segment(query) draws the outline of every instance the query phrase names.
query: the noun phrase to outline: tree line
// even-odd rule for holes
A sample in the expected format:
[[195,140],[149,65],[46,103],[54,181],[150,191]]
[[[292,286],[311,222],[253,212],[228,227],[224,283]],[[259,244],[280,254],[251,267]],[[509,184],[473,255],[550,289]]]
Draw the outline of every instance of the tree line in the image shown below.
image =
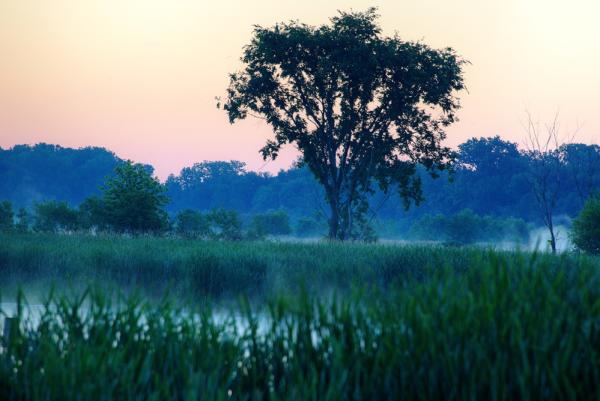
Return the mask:
[[[414,220],[425,215],[453,215],[467,208],[479,215],[519,218],[531,223],[542,224],[528,175],[537,166],[529,154],[515,143],[496,137],[470,139],[458,147],[454,173],[443,173],[439,179],[434,180],[425,175],[421,177],[424,201],[418,206],[405,210],[401,199],[394,193],[386,195],[378,191],[369,195],[372,213],[381,219],[397,222],[399,230],[407,229]],[[304,217],[321,217],[326,213],[323,190],[305,167],[293,167],[274,175],[247,170],[242,162],[234,161],[199,162],[182,170],[179,174],[169,176],[164,183],[169,202],[164,206],[170,216],[188,208],[203,211],[219,208],[237,211],[241,215],[263,213],[273,210],[284,210],[293,219]],[[80,205],[87,197],[99,196],[106,179],[115,175],[115,167],[126,162],[107,150],[99,148],[71,149],[42,144],[34,146],[20,146],[0,151],[0,198],[10,201],[17,210],[22,207],[31,213],[35,204],[46,200],[63,201],[72,207]],[[557,216],[575,217],[592,191],[600,186],[600,146],[572,143],[561,148],[557,173],[560,178],[561,188],[555,210]],[[152,166],[144,165],[145,170],[152,173]]]

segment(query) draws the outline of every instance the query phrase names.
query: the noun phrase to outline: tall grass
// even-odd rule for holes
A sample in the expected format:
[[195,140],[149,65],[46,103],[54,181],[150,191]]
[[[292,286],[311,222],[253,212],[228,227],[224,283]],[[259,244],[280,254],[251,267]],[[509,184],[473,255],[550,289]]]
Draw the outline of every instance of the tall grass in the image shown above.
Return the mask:
[[[338,297],[276,296],[267,303],[253,306],[244,301],[223,320],[214,310],[169,301],[149,302],[135,296],[118,299],[99,289],[77,297],[50,296],[36,322],[27,323],[27,313],[20,311],[18,328],[4,344],[0,353],[0,400],[455,400],[598,400],[600,396],[600,276],[597,265],[586,259],[551,258],[516,254],[512,256],[490,254],[478,261],[477,268],[467,268],[459,274],[451,267],[437,269],[424,279],[401,281],[387,288],[372,288]],[[224,246],[221,250],[236,249],[243,253],[246,245]],[[316,247],[313,252],[337,252],[329,247]],[[342,246],[342,250],[352,252],[353,248]]]
[[[231,299],[243,294],[253,299],[285,292],[297,293],[302,287],[311,293],[349,290],[354,285],[384,288],[398,281],[423,280],[444,266],[460,272],[488,262],[491,257],[500,258],[510,263],[518,254],[507,252],[497,253],[475,248],[447,248],[441,247],[323,243],[219,242],[188,240],[177,238],[65,235],[26,234],[0,236],[0,288],[11,289],[25,282],[30,290],[33,286],[46,287],[50,283],[65,286],[96,281],[116,285],[121,288],[143,288],[147,294],[162,295],[168,288],[174,295],[191,297],[195,299]],[[568,257],[562,260],[546,255],[538,255],[537,263],[575,266],[582,262],[580,257]]]

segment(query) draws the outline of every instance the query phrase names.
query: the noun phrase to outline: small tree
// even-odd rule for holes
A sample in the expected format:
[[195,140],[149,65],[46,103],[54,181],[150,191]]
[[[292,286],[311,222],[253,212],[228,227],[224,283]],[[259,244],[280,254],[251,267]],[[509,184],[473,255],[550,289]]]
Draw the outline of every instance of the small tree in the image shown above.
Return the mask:
[[128,161],[116,167],[115,172],[115,177],[108,180],[103,189],[103,197],[104,215],[109,226],[120,232],[155,232],[165,230],[168,226],[168,218],[164,207],[168,202],[168,198],[165,193],[165,188],[151,173],[146,166]]
[[198,211],[188,209],[178,212],[175,218],[175,228],[177,233],[183,236],[192,238],[205,237],[209,235],[210,231],[210,223],[207,217]]
[[536,203],[544,224],[548,230],[550,237],[549,242],[552,252],[556,253],[557,232],[554,222],[554,215],[558,200],[564,184],[561,177],[562,157],[561,149],[565,147],[560,138],[560,126],[557,113],[551,123],[541,128],[539,123],[534,122],[533,118],[528,113],[527,130],[527,155],[530,160],[530,166],[527,173],[531,189],[535,197]]
[[5,231],[11,231],[14,227],[14,214],[11,202],[9,201],[2,201],[0,204],[0,232]]
[[251,226],[257,232],[263,233],[266,235],[289,235],[291,232],[291,228],[288,215],[285,211],[279,210],[281,211],[267,212],[269,213],[256,214],[253,218]]
[[242,224],[236,211],[232,210],[226,210],[221,208],[217,208],[209,212],[207,216],[210,225],[211,235],[214,239],[235,240],[240,240],[243,238],[242,231]]
[[448,218],[446,222],[446,233],[450,242],[464,245],[476,242],[480,237],[480,233],[482,228],[481,223],[481,219],[471,209],[465,209]]
[[34,230],[44,232],[55,232],[76,230],[78,227],[78,214],[76,210],[72,208],[65,202],[53,201],[50,201],[39,203],[35,205],[34,224]]
[[591,254],[600,255],[600,194],[595,194],[588,199],[579,215],[574,219],[570,235],[572,241],[576,247]]
[[79,223],[82,228],[89,229],[93,228],[102,230],[108,228],[108,225],[106,215],[106,209],[103,200],[97,197],[88,197],[79,205],[78,214]]
[[435,50],[421,43],[406,42],[397,37],[383,37],[376,22],[377,16],[375,8],[364,12],[343,13],[331,19],[331,24],[315,27],[295,22],[278,24],[270,28],[255,26],[253,37],[243,54],[244,71],[231,75],[224,106],[231,123],[251,115],[264,119],[274,129],[275,137],[260,150],[265,159],[275,159],[284,145],[293,143],[302,154],[303,160],[323,187],[329,207],[329,238],[344,240],[364,231],[365,220],[359,217],[368,210],[367,195],[376,183],[383,192],[396,187],[406,207],[422,200],[421,183],[415,168],[420,164],[433,176],[448,168],[453,156],[449,148],[442,146],[446,127],[455,121],[459,102],[455,94],[464,88],[462,73],[463,62],[450,48]]

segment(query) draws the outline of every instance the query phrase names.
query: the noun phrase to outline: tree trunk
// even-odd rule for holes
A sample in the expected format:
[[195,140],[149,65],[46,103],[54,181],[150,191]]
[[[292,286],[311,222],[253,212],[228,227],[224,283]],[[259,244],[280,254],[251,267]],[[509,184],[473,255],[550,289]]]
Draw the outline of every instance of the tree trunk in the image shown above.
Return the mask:
[[337,196],[333,190],[332,196],[328,197],[328,202],[330,207],[329,232],[328,239],[333,240],[344,241],[348,238],[351,227],[352,220],[349,214],[351,211],[349,207],[340,199],[341,197],[338,192]]
[[556,249],[556,237],[554,231],[553,223],[551,219],[551,217],[548,223],[548,227],[550,234],[550,241],[551,249],[553,254],[556,254],[557,250]]
[[330,204],[331,214],[329,221],[329,233],[328,238],[331,240],[338,240],[340,228],[340,215],[338,206],[338,202],[330,200]]

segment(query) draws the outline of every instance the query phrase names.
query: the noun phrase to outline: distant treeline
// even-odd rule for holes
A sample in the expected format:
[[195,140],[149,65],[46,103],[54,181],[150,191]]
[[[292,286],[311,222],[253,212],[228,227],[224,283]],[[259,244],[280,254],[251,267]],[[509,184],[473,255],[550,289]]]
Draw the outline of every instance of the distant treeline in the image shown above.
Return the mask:
[[[372,212],[380,219],[393,222],[405,232],[416,219],[440,214],[450,216],[468,209],[481,216],[512,217],[535,223],[540,223],[539,213],[527,174],[532,165],[529,154],[519,149],[515,143],[494,138],[472,138],[459,146],[455,171],[451,178],[446,175],[434,180],[422,173],[424,203],[405,212],[401,199],[395,195],[386,197],[379,193],[372,194]],[[307,217],[323,218],[325,207],[321,188],[306,168],[295,167],[275,175],[246,171],[244,163],[238,161],[201,162],[185,168],[177,175],[170,175],[165,183],[169,203],[165,206],[172,217],[182,210],[190,209],[204,212],[215,209],[234,210],[243,216],[277,210],[285,211],[294,220]],[[100,148],[71,149],[53,145],[40,144],[33,146],[20,145],[6,150],[0,149],[0,199],[10,200],[16,209],[24,207],[31,211],[36,202],[51,200],[63,201],[75,208],[88,197],[98,195],[105,179],[113,174],[115,167],[124,161],[108,150]],[[591,189],[600,187],[600,148],[596,145],[570,144],[563,147],[560,173],[561,191],[555,211],[556,215],[575,216],[581,208]]]

